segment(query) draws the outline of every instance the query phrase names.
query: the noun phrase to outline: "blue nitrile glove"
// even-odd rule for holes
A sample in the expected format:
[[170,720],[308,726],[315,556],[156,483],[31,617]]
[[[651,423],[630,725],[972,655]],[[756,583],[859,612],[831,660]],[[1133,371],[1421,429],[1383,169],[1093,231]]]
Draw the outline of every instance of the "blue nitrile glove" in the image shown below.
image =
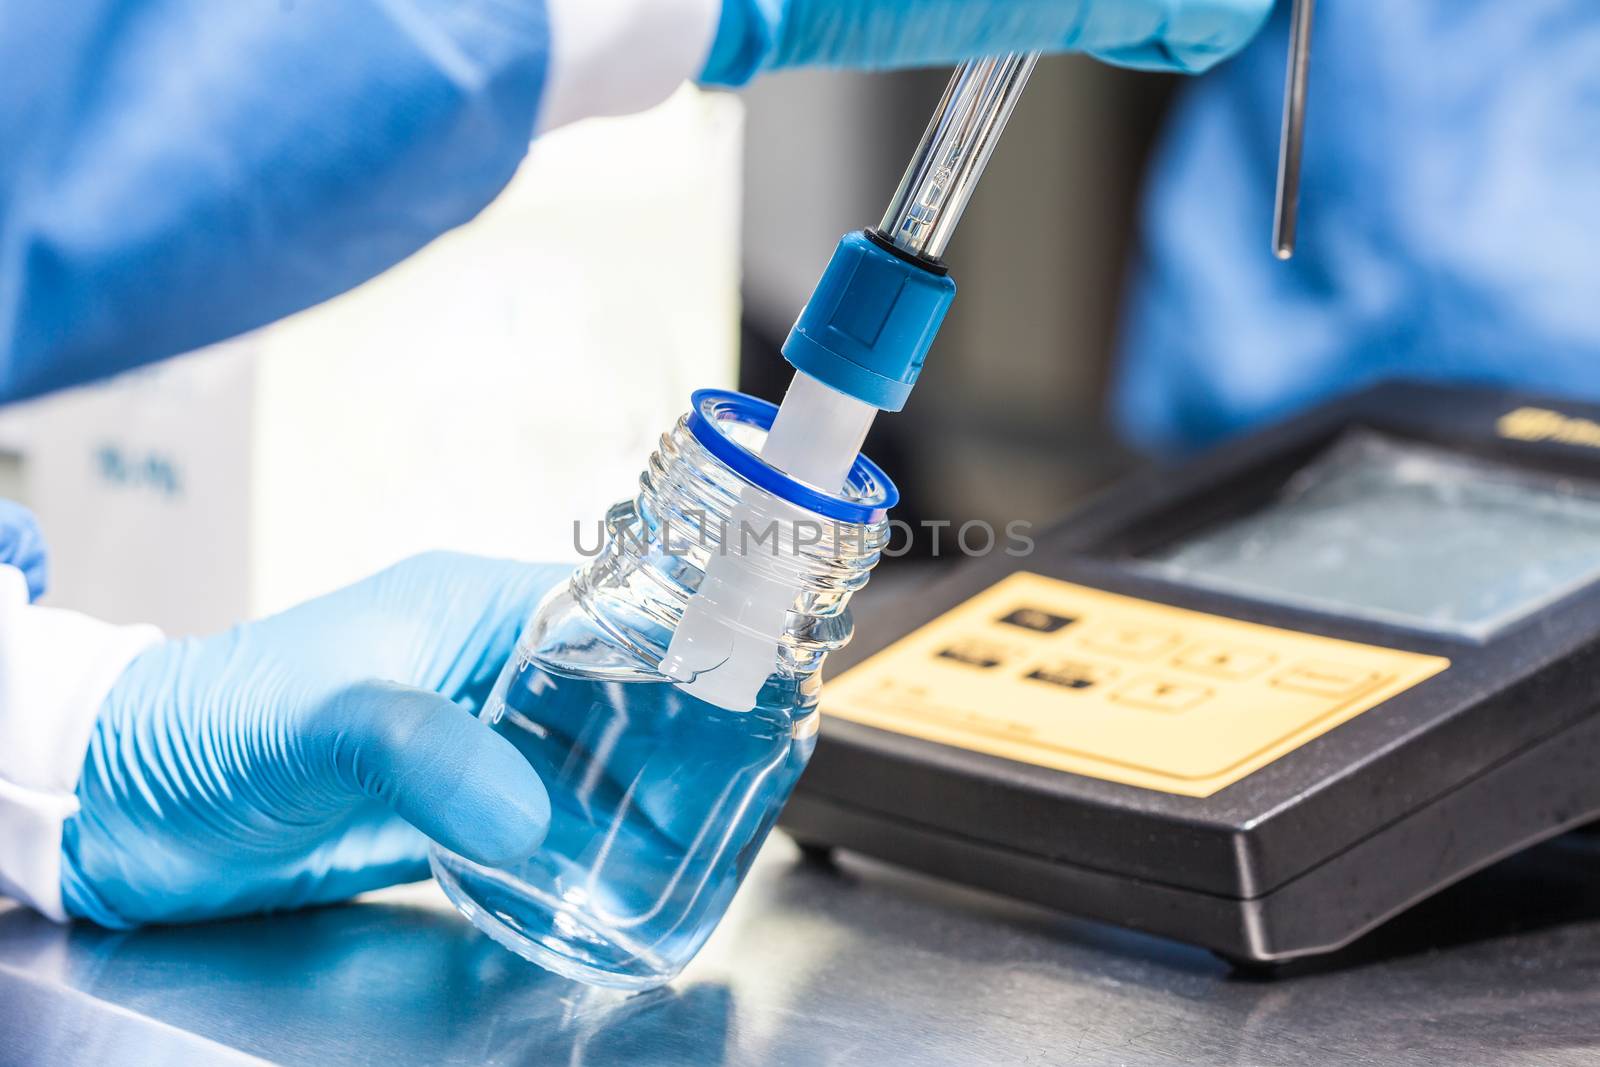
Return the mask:
[[45,592],[48,576],[48,560],[44,542],[35,518],[29,510],[12,501],[0,499],[0,564],[14,566],[24,574],[30,600],[37,600]]
[[885,68],[945,64],[972,57],[1026,51],[1081,51],[1115,64],[1146,69],[1199,72],[1238,51],[1262,25],[1273,0],[724,0],[721,22],[701,79],[709,84],[740,85],[762,70],[816,65]]
[[527,859],[542,843],[550,816],[544,786],[514,747],[474,718],[538,598],[571,572],[568,566],[535,566],[435,552],[409,560],[348,588],[214,637],[168,641],[137,657],[110,692],[95,725],[77,794],[81,807],[63,831],[62,892],[67,913],[113,927],[160,921],[184,921],[327,902],[426,875],[424,834],[477,861],[499,865]]

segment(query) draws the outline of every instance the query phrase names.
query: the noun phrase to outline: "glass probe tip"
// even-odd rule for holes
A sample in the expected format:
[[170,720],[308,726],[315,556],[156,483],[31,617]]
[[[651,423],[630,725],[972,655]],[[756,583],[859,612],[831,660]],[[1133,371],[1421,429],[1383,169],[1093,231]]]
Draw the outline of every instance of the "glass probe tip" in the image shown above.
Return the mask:
[[1295,251],[1297,224],[1312,18],[1315,0],[1294,0],[1291,17],[1277,181],[1273,239],[1273,253],[1280,260],[1289,260]]

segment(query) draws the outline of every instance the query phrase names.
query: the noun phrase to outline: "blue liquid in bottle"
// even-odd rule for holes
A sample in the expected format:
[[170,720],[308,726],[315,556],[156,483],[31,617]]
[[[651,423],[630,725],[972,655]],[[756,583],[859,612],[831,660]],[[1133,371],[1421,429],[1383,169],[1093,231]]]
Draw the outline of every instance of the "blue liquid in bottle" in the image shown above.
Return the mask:
[[[664,435],[640,477],[639,494],[607,511],[603,548],[535,609],[479,718],[520,750],[544,784],[552,808],[552,823],[540,852],[524,863],[498,869],[478,865],[435,845],[429,854],[436,879],[458,909],[498,942],[552,971],[597,985],[641,989],[662,984],[681,972],[720,921],[808,760],[816,741],[822,662],[850,639],[849,599],[867,580],[889,536],[886,512],[898,498],[892,483],[868,459],[858,457],[841,496],[828,497],[761,463],[761,443],[777,409],[754,399],[714,390],[695,393],[693,410]],[[726,539],[751,523],[794,534],[808,515],[834,536],[752,545]],[[698,655],[672,657],[680,638]],[[738,583],[721,583],[736,565]]]
[[776,677],[768,681],[752,711],[732,712],[689,696],[667,680],[626,672],[573,672],[522,655],[485,708],[482,719],[518,747],[546,784],[552,805],[551,829],[541,852],[524,864],[503,870],[488,868],[435,848],[434,873],[452,901],[502,944],[555,972],[599,985],[641,989],[667,982],[693,957],[720,920],[811,754],[818,721],[813,686]]

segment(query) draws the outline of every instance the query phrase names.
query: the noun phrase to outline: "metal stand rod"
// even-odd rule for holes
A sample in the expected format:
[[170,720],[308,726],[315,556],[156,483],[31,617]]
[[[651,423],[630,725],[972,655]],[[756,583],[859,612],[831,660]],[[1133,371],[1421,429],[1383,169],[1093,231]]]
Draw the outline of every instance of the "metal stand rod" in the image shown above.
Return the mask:
[[1287,260],[1293,255],[1296,243],[1311,31],[1315,0],[1295,0],[1292,10],[1277,184],[1273,237],[1273,252],[1278,259]]

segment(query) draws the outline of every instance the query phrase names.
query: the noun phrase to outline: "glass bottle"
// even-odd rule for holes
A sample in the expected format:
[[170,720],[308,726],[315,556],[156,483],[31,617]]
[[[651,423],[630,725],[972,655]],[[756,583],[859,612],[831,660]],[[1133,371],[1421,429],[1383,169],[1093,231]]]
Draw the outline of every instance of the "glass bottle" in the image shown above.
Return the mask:
[[[848,598],[866,582],[887,538],[886,510],[898,499],[894,486],[871,461],[858,457],[842,494],[832,495],[787,477],[758,458],[776,407],[737,393],[703,389],[651,457],[636,498],[609,509],[601,551],[536,608],[480,716],[523,753],[546,784],[553,808],[550,832],[538,855],[511,869],[490,869],[435,846],[429,856],[436,879],[460,911],[504,946],[555,972],[598,985],[642,989],[668,982],[692,959],[721,918],[814,749],[823,658],[851,638]],[[783,592],[775,615],[702,598],[693,611],[727,628],[747,659],[757,649],[756,691],[743,698],[670,678],[663,670],[673,634],[709,568],[744,568],[751,581]]]

